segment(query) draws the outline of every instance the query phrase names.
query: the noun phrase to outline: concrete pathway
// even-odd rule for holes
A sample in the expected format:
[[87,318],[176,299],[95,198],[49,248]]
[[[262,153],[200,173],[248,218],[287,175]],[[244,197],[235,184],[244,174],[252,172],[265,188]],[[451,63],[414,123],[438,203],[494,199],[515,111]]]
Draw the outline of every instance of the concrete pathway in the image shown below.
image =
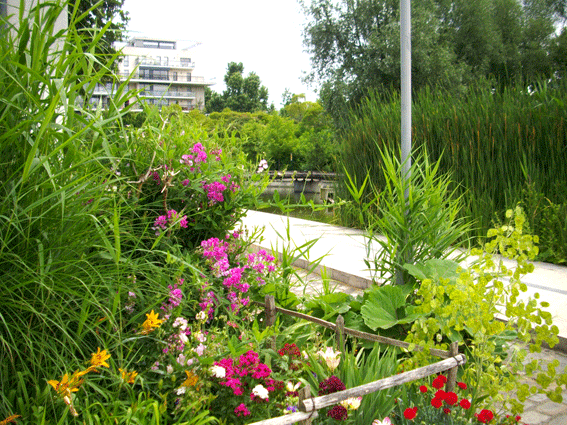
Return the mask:
[[[313,275],[305,273],[306,293],[314,293],[322,291],[321,277],[317,276],[322,273],[331,280],[330,284],[335,290],[352,294],[360,293],[371,284],[372,278],[363,260],[367,257],[366,242],[363,231],[316,222],[254,211],[250,211],[242,220],[242,224],[249,229],[263,228],[263,240],[257,243],[258,247],[281,253],[283,249],[292,250],[311,241],[315,241],[309,250],[309,258],[301,258],[294,265],[307,270],[310,263],[320,261]],[[528,287],[528,291],[522,296],[531,298],[537,291],[540,295],[540,300],[549,302],[550,306],[547,310],[552,313],[553,323],[559,327],[560,344],[552,349],[543,349],[542,353],[530,354],[529,358],[537,358],[545,364],[555,359],[561,363],[557,371],[563,371],[567,366],[567,267],[535,262],[535,271],[521,279]],[[528,425],[567,425],[567,390],[563,389],[563,403],[555,403],[540,395],[531,396],[526,403],[522,419]],[[373,254],[378,247],[374,246],[371,250]],[[512,266],[512,261],[505,264]]]

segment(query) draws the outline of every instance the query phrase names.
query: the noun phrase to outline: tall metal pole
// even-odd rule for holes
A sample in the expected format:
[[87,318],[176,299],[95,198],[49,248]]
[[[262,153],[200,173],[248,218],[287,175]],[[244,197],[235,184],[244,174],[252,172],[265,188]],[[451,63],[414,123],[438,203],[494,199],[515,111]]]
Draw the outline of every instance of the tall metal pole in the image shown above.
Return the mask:
[[[402,172],[401,178],[405,188],[404,194],[407,206],[409,198],[409,183],[411,180],[410,169],[411,171],[411,115],[411,27],[410,0],[400,0],[400,5],[401,23],[400,28],[401,80],[401,150]],[[397,253],[399,265],[411,261],[411,247],[408,247],[408,232],[411,232],[411,224],[408,220],[407,229],[403,232],[402,249],[404,254]],[[404,284],[403,272],[400,267],[396,269],[395,276],[396,284]],[[409,221],[408,211],[405,211],[406,217]]]
[[404,178],[409,178],[411,163],[411,104],[411,27],[410,0],[400,0],[401,24],[401,114],[401,159],[404,165],[402,169]]

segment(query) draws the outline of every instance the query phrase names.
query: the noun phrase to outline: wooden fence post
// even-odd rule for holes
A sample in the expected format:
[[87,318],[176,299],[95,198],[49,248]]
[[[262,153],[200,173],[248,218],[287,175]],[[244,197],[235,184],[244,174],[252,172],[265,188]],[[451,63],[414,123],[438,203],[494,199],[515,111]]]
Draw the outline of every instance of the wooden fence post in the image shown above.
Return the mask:
[[336,339],[337,351],[339,351],[344,354],[345,346],[345,330],[344,319],[342,315],[337,316],[336,325]]
[[[273,326],[275,323],[276,316],[275,299],[273,295],[265,295],[265,313],[266,327]],[[271,349],[276,350],[276,339],[275,335],[270,338],[269,344]]]
[[[311,391],[309,386],[305,386],[299,390],[299,404],[301,405],[302,401],[311,398]],[[312,420],[311,418],[298,422],[299,425],[310,425],[312,424]]]
[[[458,366],[456,366],[451,369],[448,372],[447,387],[447,391],[454,391],[456,384],[458,368]],[[450,345],[450,347],[449,351],[452,357],[456,357],[459,353],[458,348],[458,342],[456,341]]]

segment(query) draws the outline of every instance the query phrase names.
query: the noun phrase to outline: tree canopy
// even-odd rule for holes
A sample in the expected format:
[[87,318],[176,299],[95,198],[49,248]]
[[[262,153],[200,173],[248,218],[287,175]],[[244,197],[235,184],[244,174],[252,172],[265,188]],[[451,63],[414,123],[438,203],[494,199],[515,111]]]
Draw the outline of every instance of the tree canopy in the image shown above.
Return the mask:
[[230,62],[227,67],[227,71],[224,77],[226,88],[222,94],[209,90],[206,91],[205,105],[207,112],[220,112],[226,108],[239,112],[268,111],[268,89],[261,84],[260,78],[255,72],[251,72],[244,78],[244,67],[243,63]]
[[[425,86],[434,86],[457,91],[461,90],[474,80],[490,77],[504,85],[552,76],[556,70],[561,43],[556,43],[555,24],[565,19],[567,0],[455,0],[424,0],[412,3],[412,85],[416,90]],[[400,21],[399,0],[300,0],[308,21],[304,29],[304,43],[311,55],[312,71],[307,80],[321,86],[321,98],[327,110],[337,113],[343,108],[345,102],[356,103],[371,90],[387,93],[400,87]]]

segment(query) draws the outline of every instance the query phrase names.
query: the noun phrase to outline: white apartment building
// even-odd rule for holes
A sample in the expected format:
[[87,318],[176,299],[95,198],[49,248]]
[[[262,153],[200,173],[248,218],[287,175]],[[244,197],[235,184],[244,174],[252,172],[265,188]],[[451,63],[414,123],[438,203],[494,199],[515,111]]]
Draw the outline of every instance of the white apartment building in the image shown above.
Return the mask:
[[[140,37],[136,37],[129,40],[121,50],[123,57],[119,65],[119,74],[122,82],[131,76],[128,89],[140,90],[139,101],[160,106],[178,104],[185,112],[197,108],[203,111],[205,103],[205,87],[214,84],[205,81],[204,77],[192,75],[196,64],[192,61],[189,48],[183,49],[178,48],[178,41],[172,40]],[[92,103],[103,102],[103,108],[108,100],[108,95],[113,85],[109,83],[105,85],[97,85]],[[134,105],[134,109],[141,109]]]

